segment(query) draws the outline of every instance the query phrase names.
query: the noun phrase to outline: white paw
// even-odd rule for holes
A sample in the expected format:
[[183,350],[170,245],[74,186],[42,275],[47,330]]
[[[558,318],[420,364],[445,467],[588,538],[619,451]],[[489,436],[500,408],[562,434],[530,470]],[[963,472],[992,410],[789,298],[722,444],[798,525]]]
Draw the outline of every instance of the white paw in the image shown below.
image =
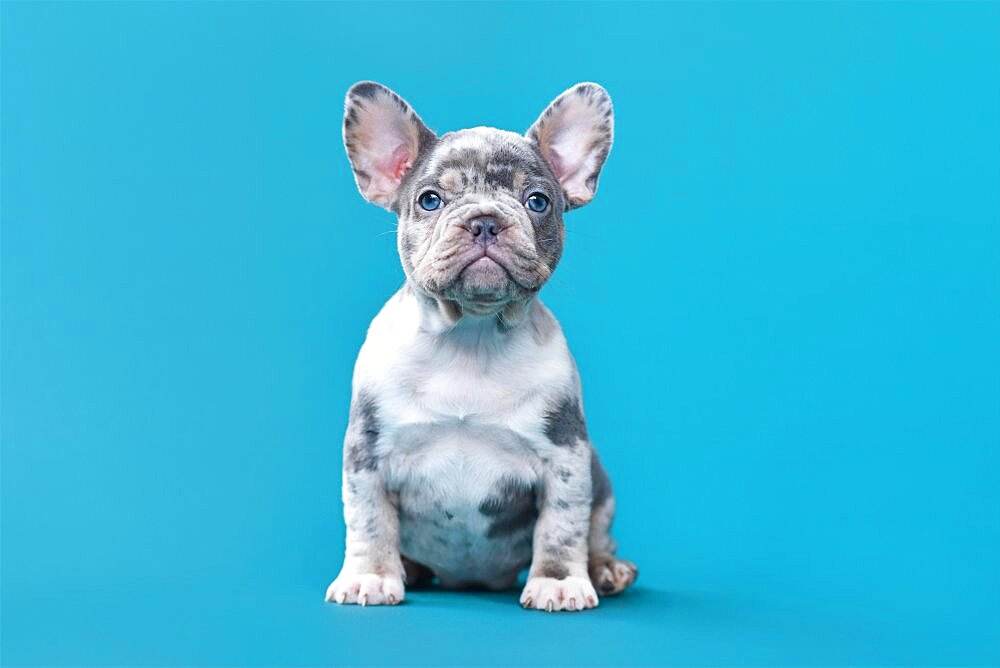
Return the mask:
[[529,578],[520,598],[521,605],[525,608],[550,611],[577,611],[597,607],[599,600],[591,581],[586,577],[571,577],[563,579],[558,579],[543,577],[535,577]]
[[342,572],[329,586],[326,593],[326,601],[340,604],[377,605],[396,605],[404,599],[405,591],[402,579],[397,576],[385,576],[367,573],[359,574]]

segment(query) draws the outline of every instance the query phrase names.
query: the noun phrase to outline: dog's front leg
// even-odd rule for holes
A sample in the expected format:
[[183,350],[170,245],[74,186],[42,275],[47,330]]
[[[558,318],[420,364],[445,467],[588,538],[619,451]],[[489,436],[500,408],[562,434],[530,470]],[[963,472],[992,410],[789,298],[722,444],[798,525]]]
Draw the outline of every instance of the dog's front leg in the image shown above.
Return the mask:
[[328,588],[325,599],[339,603],[356,603],[362,605],[398,604],[404,599],[403,569],[399,549],[399,523],[398,512],[387,491],[376,447],[379,435],[376,413],[371,402],[362,397],[355,399],[344,445],[343,497],[345,520],[347,528],[345,557],[341,572]]
[[588,574],[588,536],[591,508],[590,448],[584,440],[568,445],[554,447],[546,462],[542,477],[544,486],[534,534],[532,562],[527,582],[520,599],[522,607],[553,611],[562,610],[573,611],[597,607],[598,597]]

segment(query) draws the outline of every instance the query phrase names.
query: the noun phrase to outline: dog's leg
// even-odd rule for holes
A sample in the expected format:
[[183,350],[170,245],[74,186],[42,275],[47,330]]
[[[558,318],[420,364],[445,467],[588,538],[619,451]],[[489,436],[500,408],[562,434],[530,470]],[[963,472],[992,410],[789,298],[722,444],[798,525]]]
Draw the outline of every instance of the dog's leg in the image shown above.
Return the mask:
[[615,558],[616,544],[610,533],[615,507],[615,501],[609,487],[604,498],[600,499],[596,496],[590,519],[589,558],[589,574],[594,587],[603,595],[612,595],[620,593],[634,582],[638,574],[638,570],[632,562]]
[[404,599],[403,566],[399,550],[400,541],[398,512],[388,495],[380,468],[381,462],[375,449],[380,433],[375,403],[362,394],[354,399],[344,447],[343,498],[347,530],[345,560],[340,573],[327,589],[326,600],[341,603],[356,603],[361,605],[398,604]]
[[561,610],[574,611],[598,606],[598,598],[588,573],[588,539],[591,503],[591,482],[589,474],[591,451],[586,441],[575,440],[553,447],[543,474],[543,491],[534,534],[532,562],[527,582],[520,599],[522,607],[552,611]]
[[344,501],[347,532],[345,559],[340,573],[327,589],[326,600],[340,603],[356,603],[362,605],[398,604],[404,599],[403,567],[399,551],[399,523],[396,509],[390,502],[380,482],[372,472],[352,476],[345,471],[344,482]]

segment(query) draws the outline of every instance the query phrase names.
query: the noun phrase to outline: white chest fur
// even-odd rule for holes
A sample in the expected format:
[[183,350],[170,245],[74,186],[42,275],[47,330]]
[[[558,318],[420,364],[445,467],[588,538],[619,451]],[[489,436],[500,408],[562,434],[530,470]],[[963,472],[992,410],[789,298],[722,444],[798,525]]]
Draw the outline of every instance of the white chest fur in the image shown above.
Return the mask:
[[493,320],[463,318],[456,327],[444,327],[433,308],[421,302],[420,298],[405,287],[389,301],[373,321],[357,361],[354,378],[355,391],[362,389],[378,397],[382,430],[391,430],[400,426],[468,420],[500,426],[531,439],[540,432],[541,418],[548,402],[578,385],[575,368],[558,324],[541,303],[535,302],[526,322],[512,331],[502,331]]
[[386,304],[371,325],[355,369],[354,389],[376,399],[379,437],[376,449],[387,488],[399,503],[401,541],[405,553],[458,580],[517,570],[530,553],[530,508],[518,505],[512,513],[496,517],[482,510],[498,493],[534,494],[546,449],[554,446],[544,437],[545,415],[556,399],[579,389],[576,370],[558,324],[542,304],[535,302],[524,323],[511,330],[500,329],[495,321],[463,318],[456,327],[445,327],[433,307],[405,287]]

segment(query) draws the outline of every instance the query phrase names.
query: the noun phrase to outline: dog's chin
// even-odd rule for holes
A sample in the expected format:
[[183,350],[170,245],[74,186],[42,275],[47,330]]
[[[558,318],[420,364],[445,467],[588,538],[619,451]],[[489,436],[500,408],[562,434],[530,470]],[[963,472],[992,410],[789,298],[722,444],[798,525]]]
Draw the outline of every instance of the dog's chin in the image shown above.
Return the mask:
[[425,276],[418,272],[411,276],[417,286],[429,296],[436,299],[446,318],[457,321],[463,314],[478,317],[487,317],[500,314],[508,324],[516,323],[525,303],[537,292],[541,282],[534,276],[521,276],[511,268],[510,259],[502,253],[481,254],[473,251],[457,258],[451,264],[460,268],[451,275],[447,273]]
[[463,312],[478,315],[487,315],[497,312],[516,295],[517,287],[505,268],[493,258],[484,256],[469,264],[459,275],[455,283],[449,291],[451,297],[462,306]]

